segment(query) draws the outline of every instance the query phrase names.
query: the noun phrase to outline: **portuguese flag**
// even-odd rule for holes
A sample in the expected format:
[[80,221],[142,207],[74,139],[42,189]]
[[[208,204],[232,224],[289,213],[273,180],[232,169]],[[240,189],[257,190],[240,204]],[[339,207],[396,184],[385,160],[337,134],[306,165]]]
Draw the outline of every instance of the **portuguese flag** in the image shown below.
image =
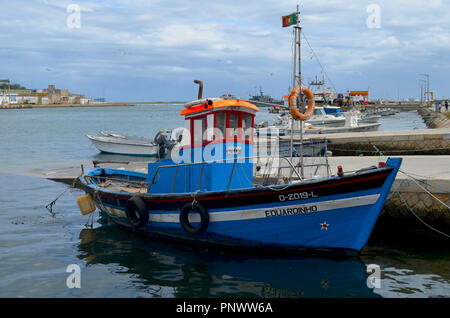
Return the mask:
[[282,19],[282,25],[283,27],[287,27],[291,25],[293,25],[297,23],[297,14],[295,13],[293,13],[287,16],[283,16]]

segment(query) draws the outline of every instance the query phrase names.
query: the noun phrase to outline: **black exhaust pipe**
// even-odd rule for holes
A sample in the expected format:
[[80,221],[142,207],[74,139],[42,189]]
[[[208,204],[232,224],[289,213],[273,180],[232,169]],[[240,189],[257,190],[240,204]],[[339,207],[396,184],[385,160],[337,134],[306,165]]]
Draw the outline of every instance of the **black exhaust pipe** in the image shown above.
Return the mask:
[[199,80],[194,80],[194,83],[199,84],[198,97],[199,100],[202,99],[203,86],[203,82]]

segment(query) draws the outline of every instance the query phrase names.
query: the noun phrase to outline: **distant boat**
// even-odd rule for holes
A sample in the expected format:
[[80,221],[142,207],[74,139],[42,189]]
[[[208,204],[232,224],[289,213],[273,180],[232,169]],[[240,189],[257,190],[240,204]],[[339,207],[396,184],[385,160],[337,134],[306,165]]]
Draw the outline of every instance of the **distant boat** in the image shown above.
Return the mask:
[[104,153],[137,156],[155,156],[164,157],[167,149],[172,148],[174,144],[167,140],[167,137],[160,132],[156,135],[154,139],[150,138],[117,134],[108,132],[101,131],[99,136],[86,135],[87,137],[94,145],[98,150]]
[[[346,113],[350,113],[357,117],[358,121],[358,124],[371,123],[377,123],[378,121],[381,117],[381,115],[374,114],[370,113],[362,113],[358,110],[353,110],[349,112]],[[343,113],[341,113],[341,110],[339,106],[327,106],[323,108],[325,109],[324,110],[327,115],[332,115],[336,117],[343,118],[345,118]]]
[[323,78],[322,81],[321,81],[317,79],[317,76],[315,76],[315,80],[309,82],[309,85],[314,95],[314,100],[315,98],[316,105],[327,105],[334,102],[337,98],[337,95],[335,94],[333,90],[325,85],[325,81]]
[[344,126],[345,124],[345,117],[341,116],[342,117],[337,117],[333,115],[330,115],[326,113],[323,107],[315,107],[313,114],[309,120],[308,120],[304,122],[313,126],[330,126],[337,127]]
[[280,106],[284,106],[284,101],[282,100],[278,100],[274,98],[269,95],[264,95],[261,86],[260,88],[260,93],[261,94],[252,96],[249,100],[251,103],[259,107],[271,107],[279,105]]
[[[319,126],[328,126],[339,127],[345,125],[345,117],[343,116],[338,117],[330,114],[326,113],[323,107],[315,107],[312,114],[311,118],[305,121],[306,125]],[[290,128],[289,120],[289,116],[285,116],[289,113],[287,112],[282,112],[278,117],[278,121],[274,126],[281,128]],[[273,126],[265,125],[271,127]]]
[[356,132],[369,131],[375,131],[379,129],[380,123],[360,123],[358,115],[350,113],[344,113],[345,125],[341,127],[324,126],[320,127],[310,126],[305,127],[304,133],[309,134],[319,134],[340,133]]

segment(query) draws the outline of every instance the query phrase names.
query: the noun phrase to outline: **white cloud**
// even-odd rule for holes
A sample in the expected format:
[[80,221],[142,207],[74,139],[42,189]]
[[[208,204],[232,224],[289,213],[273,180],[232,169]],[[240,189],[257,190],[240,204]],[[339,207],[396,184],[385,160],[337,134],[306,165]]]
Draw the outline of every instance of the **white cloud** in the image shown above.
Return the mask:
[[[76,1],[82,8],[80,29],[70,29],[66,27],[67,5],[74,1],[27,1],[25,5],[19,5],[17,1],[3,0],[0,15],[1,42],[0,57],[5,62],[5,71],[16,72],[30,65],[43,69],[47,67],[57,70],[73,71],[80,76],[90,77],[92,73],[133,78],[145,76],[159,81],[196,74],[204,76],[220,76],[217,85],[222,81],[241,81],[240,86],[250,87],[249,81],[275,86],[274,94],[283,95],[282,89],[290,85],[292,28],[281,28],[281,16],[293,12],[298,1],[291,0],[271,1],[231,1],[215,2],[203,0],[195,1],[182,0],[178,1],[115,0],[111,1]],[[381,11],[381,29],[368,29],[366,25],[367,5],[374,1],[318,0],[306,3],[301,6],[303,30],[322,64],[340,88],[347,88],[346,76],[366,74],[368,70],[395,69],[399,75],[408,64],[429,67],[440,65],[436,70],[448,68],[449,62],[446,58],[450,49],[450,4],[444,1],[430,0],[424,5],[422,1],[414,0],[408,2],[379,0]],[[305,76],[313,77],[322,70],[303,40],[303,68]]]

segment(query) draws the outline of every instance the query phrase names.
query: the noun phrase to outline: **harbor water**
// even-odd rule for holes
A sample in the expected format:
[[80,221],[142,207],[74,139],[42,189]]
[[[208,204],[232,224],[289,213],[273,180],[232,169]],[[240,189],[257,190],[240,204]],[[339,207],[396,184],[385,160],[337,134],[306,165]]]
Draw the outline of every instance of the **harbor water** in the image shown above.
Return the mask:
[[[450,251],[447,247],[403,245],[397,242],[369,243],[358,257],[339,259],[325,257],[252,255],[195,248],[143,238],[118,229],[99,216],[98,211],[91,218],[80,214],[75,198],[85,193],[76,189],[67,190],[56,202],[51,212],[45,207],[67,189],[67,185],[46,180],[38,175],[69,167],[79,167],[81,163],[94,160],[148,160],[144,158],[100,154],[91,144],[84,134],[97,134],[99,130],[153,137],[161,129],[171,129],[183,126],[183,118],[178,115],[184,105],[157,104],[128,107],[57,108],[0,110],[0,297],[194,297],[293,297],[298,298],[321,297],[450,297]],[[425,128],[425,124],[415,110],[380,118],[381,130]],[[81,288],[67,288],[72,263],[80,267]],[[262,108],[255,121],[271,120],[276,117]],[[374,268],[379,268],[379,285],[368,284],[369,276],[377,272]]]

